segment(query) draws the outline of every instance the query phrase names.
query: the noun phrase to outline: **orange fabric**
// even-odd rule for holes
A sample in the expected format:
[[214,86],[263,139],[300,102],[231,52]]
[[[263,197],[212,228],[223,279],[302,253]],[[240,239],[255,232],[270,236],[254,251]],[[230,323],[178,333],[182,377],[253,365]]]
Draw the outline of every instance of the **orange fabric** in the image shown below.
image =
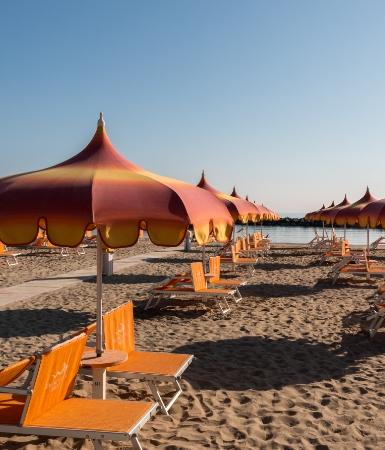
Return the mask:
[[21,376],[35,360],[35,356],[31,356],[31,357],[24,359],[9,366],[0,370],[0,386],[6,386]]
[[239,286],[243,283],[241,281],[234,279],[221,279],[220,276],[220,260],[221,260],[220,256],[215,256],[217,257],[210,257],[209,261],[210,273],[214,275],[214,276],[209,278],[209,284],[214,284],[225,286]]
[[204,275],[203,264],[200,262],[195,262],[191,264],[191,268],[193,284],[194,290],[198,292],[202,290],[206,289],[207,285],[206,284],[206,280]]
[[335,219],[337,215],[338,214],[350,206],[350,202],[347,199],[346,194],[343,200],[343,201],[338,204],[334,207],[328,208],[322,211],[319,216],[319,220],[323,221],[327,224],[333,224]]
[[163,375],[176,377],[181,369],[191,357],[191,355],[159,352],[137,352],[135,351],[130,353],[128,359],[124,363],[108,368],[108,372],[119,372],[142,373],[154,375]]
[[103,242],[106,247],[115,248],[134,245],[137,241],[141,224],[145,225],[150,239],[157,245],[176,246],[182,241],[188,228],[192,225],[199,245],[210,241],[212,235],[221,242],[227,242],[231,236],[233,225],[233,219],[223,203],[209,193],[190,184],[152,173],[134,165],[117,152],[110,141],[103,124],[99,123],[97,130],[89,144],[79,153],[64,162],[42,170],[0,178],[0,240],[9,245],[23,245],[34,241],[38,234],[39,223],[45,222],[47,239],[53,244],[60,247],[77,247],[83,240],[86,230],[96,226],[100,229]]
[[24,425],[29,425],[38,417],[49,410],[69,396],[72,390],[79,367],[87,337],[84,333],[54,347],[49,351],[41,356],[37,377],[33,387],[33,391],[24,421]]
[[103,431],[118,432],[129,432],[137,423],[152,407],[153,403],[149,402],[110,400],[87,399],[79,398],[72,398],[59,402],[47,411],[29,421],[28,426],[35,426],[70,429]]
[[0,425],[15,425],[19,424],[25,403],[25,397],[19,396],[14,396],[10,394],[0,393]]
[[113,350],[120,350],[125,352],[128,354],[132,352],[135,348],[134,320],[133,317],[133,306],[132,301],[128,301],[127,303],[105,314],[103,320],[105,345],[106,349]]

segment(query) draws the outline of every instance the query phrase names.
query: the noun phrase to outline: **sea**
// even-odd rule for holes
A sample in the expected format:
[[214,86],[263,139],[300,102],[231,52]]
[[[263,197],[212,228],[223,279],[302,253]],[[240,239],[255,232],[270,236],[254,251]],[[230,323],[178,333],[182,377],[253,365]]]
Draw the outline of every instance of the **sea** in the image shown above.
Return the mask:
[[[321,237],[322,235],[322,227],[285,226],[266,226],[262,224],[262,228],[263,234],[268,236],[274,243],[281,243],[304,244],[309,242],[315,237],[315,229]],[[357,245],[366,246],[367,240],[367,230],[358,228],[348,228],[346,231],[346,239],[353,245]],[[385,230],[371,229],[369,232],[369,239],[370,243],[374,241],[378,238],[385,235]],[[280,217],[300,218],[304,217],[305,213],[280,213]],[[258,223],[257,226],[249,225],[249,233],[261,230],[261,226]],[[344,228],[335,228],[335,230],[337,237],[344,237]],[[331,234],[331,227],[324,227],[329,237]],[[241,232],[242,228],[241,226],[237,226],[237,234]]]

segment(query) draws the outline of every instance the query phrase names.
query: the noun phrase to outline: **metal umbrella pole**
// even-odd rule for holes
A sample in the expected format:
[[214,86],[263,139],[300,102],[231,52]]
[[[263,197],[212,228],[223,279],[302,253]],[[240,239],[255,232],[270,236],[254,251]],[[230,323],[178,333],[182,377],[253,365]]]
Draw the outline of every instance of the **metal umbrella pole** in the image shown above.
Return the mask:
[[101,356],[103,352],[103,314],[103,300],[102,281],[103,259],[103,253],[102,242],[100,234],[99,229],[97,229],[97,274],[96,279],[97,283],[97,309],[96,332],[96,352],[97,356]]
[[346,240],[346,222],[344,225],[344,240]]
[[367,253],[369,254],[370,245],[369,238],[369,222],[367,225]]

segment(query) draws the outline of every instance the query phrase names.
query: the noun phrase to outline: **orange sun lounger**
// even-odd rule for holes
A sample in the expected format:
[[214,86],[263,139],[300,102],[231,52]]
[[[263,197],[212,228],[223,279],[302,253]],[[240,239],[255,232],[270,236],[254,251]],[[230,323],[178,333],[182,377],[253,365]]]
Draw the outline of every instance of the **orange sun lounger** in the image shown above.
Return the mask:
[[162,298],[183,297],[188,297],[198,299],[206,299],[213,298],[218,300],[218,304],[221,311],[224,315],[230,311],[230,307],[227,301],[229,298],[237,302],[241,297],[239,291],[234,288],[228,288],[208,287],[204,271],[202,262],[195,262],[191,264],[191,277],[176,277],[171,280],[167,280],[165,284],[156,286],[155,288],[151,289],[151,296],[146,304],[145,309],[153,308],[157,306]]
[[[159,405],[163,413],[167,414],[170,409],[182,392],[180,384],[180,380],[183,374],[193,360],[193,355],[189,354],[183,354],[159,352],[136,351],[135,346],[133,304],[131,300],[125,304],[105,314],[103,318],[105,345],[106,349],[123,351],[127,353],[128,357],[126,361],[120,364],[107,369],[107,375],[120,378],[133,379],[137,379],[146,382]],[[174,390],[168,401],[161,395],[159,388],[159,383],[171,384]]]
[[236,246],[232,244],[231,249],[231,257],[221,257],[221,261],[220,259],[221,264],[233,264],[233,270],[239,267],[243,267],[247,268],[249,276],[252,276],[255,272],[255,267],[254,267],[258,260],[257,258],[249,257],[244,257],[240,256],[236,250]]
[[233,287],[237,289],[240,286],[247,284],[247,281],[243,280],[231,279],[224,279],[220,277],[221,269],[220,270],[221,259],[221,256],[210,257],[209,262],[209,274],[205,274],[208,279],[208,285],[214,285],[226,287]]
[[111,400],[102,400],[75,398],[70,397],[79,367],[87,336],[81,334],[65,342],[57,345],[45,351],[38,357],[30,387],[24,390],[0,387],[0,433],[44,436],[69,437],[92,440],[95,449],[102,449],[102,442],[107,440],[122,441],[130,441],[135,450],[142,449],[137,436],[139,430],[155,412],[157,404],[150,402]]
[[385,277],[385,265],[380,263],[377,261],[368,259],[366,251],[364,251],[363,254],[364,256],[362,260],[357,260],[352,256],[347,256],[340,261],[340,262],[333,267],[329,275],[332,280],[332,284],[335,284],[338,278],[342,274],[349,274],[355,276],[365,276],[369,280],[373,276],[381,276]]
[[6,245],[2,242],[0,240],[0,257],[4,257],[6,261],[8,266],[14,266],[18,264],[17,256],[21,255],[21,253],[19,252],[12,251],[7,249]]

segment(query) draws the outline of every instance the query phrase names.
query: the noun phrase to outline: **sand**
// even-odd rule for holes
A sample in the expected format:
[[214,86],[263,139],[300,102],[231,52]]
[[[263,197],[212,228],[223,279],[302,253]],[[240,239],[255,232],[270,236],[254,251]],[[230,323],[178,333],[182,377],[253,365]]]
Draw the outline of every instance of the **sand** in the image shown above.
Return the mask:
[[[375,285],[340,282],[334,287],[324,280],[331,265],[319,265],[317,256],[302,249],[275,249],[258,267],[256,273],[242,290],[244,298],[233,310],[227,319],[221,318],[216,308],[200,303],[175,302],[170,306],[163,302],[161,309],[150,313],[136,312],[136,334],[138,349],[192,353],[197,357],[186,372],[182,383],[184,391],[168,417],[158,414],[142,429],[140,436],[143,446],[148,449],[316,449],[385,449],[385,386],[384,371],[385,333],[378,333],[372,341],[360,334],[356,321],[358,313],[368,308],[367,297],[374,293]],[[0,312],[0,364],[5,365],[46,346],[93,320],[95,309],[95,282],[84,282],[73,288],[65,288],[48,295],[11,305]],[[187,270],[190,262],[199,258],[199,254],[178,252],[176,256],[162,260],[149,260],[126,273],[112,276],[105,283],[105,307],[109,310],[130,298],[139,303],[148,296],[146,291],[163,276]],[[12,436],[0,438],[0,449],[92,449],[91,443],[75,440]],[[150,398],[144,385],[137,382],[126,383],[118,379],[109,379],[107,397],[126,399]],[[79,377],[74,394],[82,397],[91,396],[90,379]],[[106,448],[130,448],[129,444],[107,443]],[[30,262],[30,277],[37,266]],[[69,269],[69,259],[61,262]]]

